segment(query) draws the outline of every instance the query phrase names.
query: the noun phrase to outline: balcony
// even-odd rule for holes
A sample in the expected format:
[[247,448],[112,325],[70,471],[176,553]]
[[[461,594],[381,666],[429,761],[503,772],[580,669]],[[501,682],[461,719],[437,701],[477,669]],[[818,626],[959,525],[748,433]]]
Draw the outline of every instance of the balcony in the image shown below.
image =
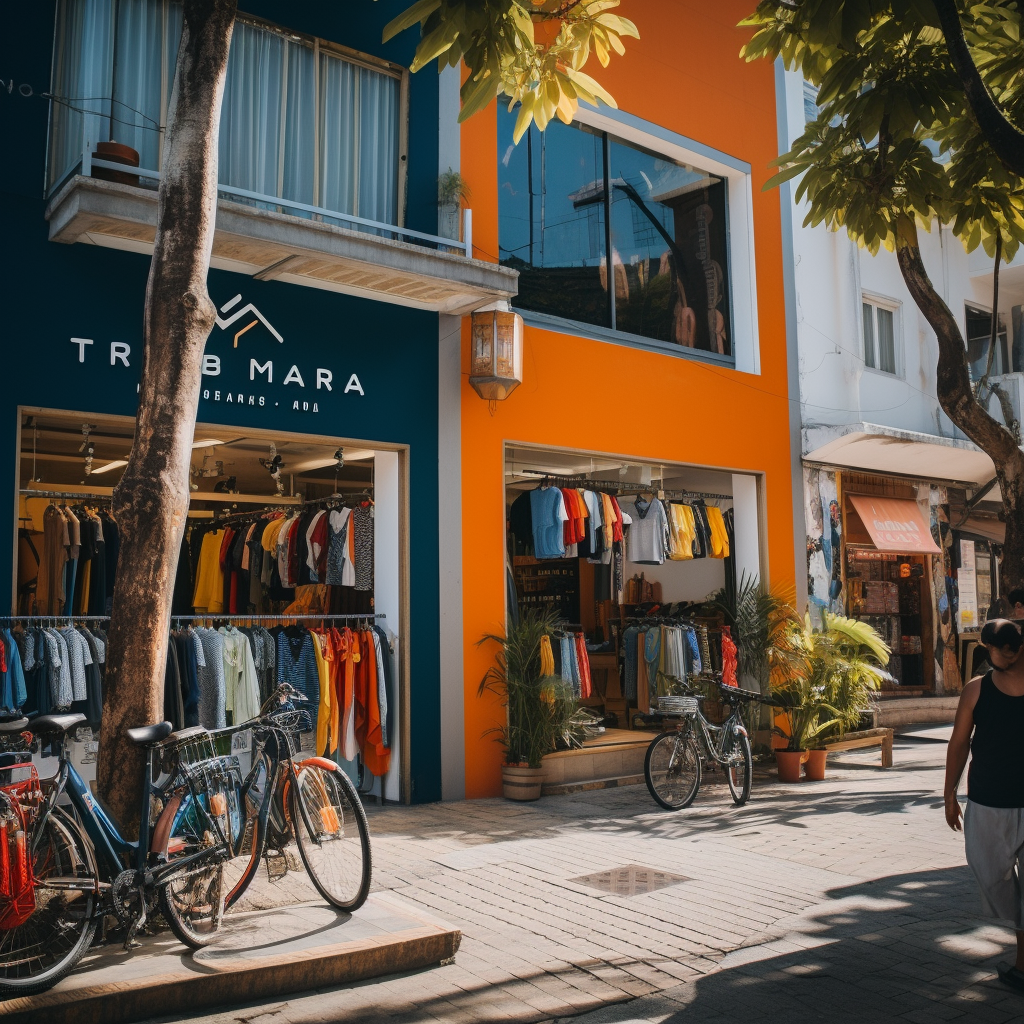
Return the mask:
[[[456,316],[517,295],[517,271],[472,258],[471,211],[464,211],[463,240],[440,237],[221,184],[211,266],[265,280],[277,280]],[[46,209],[50,240],[67,244],[79,242],[151,254],[156,231],[158,171],[99,160],[86,147],[79,167],[54,194]],[[92,176],[95,169],[139,176],[138,186]]]

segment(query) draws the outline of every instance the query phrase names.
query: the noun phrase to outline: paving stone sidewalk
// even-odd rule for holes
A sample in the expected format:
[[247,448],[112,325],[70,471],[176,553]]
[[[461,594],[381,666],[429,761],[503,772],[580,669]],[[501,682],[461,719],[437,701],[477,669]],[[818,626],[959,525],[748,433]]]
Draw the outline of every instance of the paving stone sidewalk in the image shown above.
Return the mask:
[[[208,1024],[303,1024],[316,1021],[528,1022],[573,1017],[582,1024],[631,1024],[636,1021],[723,1022],[746,1018],[761,1021],[1006,1021],[1024,1018],[1024,1000],[995,981],[994,965],[1009,954],[1013,934],[976,918],[977,896],[964,862],[962,837],[949,832],[942,817],[942,743],[899,742],[894,771],[879,770],[876,750],[833,758],[828,782],[785,787],[758,780],[751,803],[736,810],[722,786],[711,786],[687,811],[668,813],[657,809],[642,786],[547,798],[529,806],[494,800],[369,810],[375,858],[375,889],[387,898],[435,915],[461,928],[465,937],[454,963],[429,971],[297,996],[268,1006],[236,1007],[198,1018]],[[288,874],[286,889],[259,888],[272,899],[310,900],[316,897],[301,874]],[[630,880],[652,890],[628,894]]]

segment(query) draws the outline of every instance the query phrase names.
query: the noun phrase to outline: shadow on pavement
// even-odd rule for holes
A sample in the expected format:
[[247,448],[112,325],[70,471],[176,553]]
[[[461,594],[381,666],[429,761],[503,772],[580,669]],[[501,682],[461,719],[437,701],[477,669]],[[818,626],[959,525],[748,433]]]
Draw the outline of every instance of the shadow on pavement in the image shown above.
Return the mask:
[[819,1022],[934,1021],[955,1020],[997,1022],[1024,1019],[1024,997],[1004,987],[995,976],[995,965],[1011,958],[1012,933],[977,917],[978,899],[969,869],[962,868],[898,875],[830,891],[831,903],[784,922],[786,935],[727,955],[716,972],[668,991],[667,996],[680,1007],[666,1019],[666,999],[656,996],[603,1009],[584,1018],[587,1024],[620,1024],[655,1016],[668,1024],[724,1024],[749,1019],[759,1024]]

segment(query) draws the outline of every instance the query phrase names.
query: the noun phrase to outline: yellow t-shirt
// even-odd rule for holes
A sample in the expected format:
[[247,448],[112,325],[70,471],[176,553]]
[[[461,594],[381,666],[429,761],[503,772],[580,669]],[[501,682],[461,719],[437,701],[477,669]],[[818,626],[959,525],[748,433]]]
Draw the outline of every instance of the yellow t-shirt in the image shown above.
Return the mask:
[[196,574],[196,581],[193,596],[193,606],[197,612],[220,613],[224,611],[223,595],[224,575],[220,563],[220,550],[224,535],[223,529],[207,533],[203,538]]

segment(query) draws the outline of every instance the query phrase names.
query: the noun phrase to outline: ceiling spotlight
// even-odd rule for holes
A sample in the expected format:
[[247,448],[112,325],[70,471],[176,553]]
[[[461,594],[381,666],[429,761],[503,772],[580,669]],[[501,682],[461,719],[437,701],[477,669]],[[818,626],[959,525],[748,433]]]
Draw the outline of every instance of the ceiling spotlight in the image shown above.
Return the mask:
[[97,468],[92,468],[91,475],[97,475],[121,468],[127,465],[128,461],[124,459],[115,459]]

